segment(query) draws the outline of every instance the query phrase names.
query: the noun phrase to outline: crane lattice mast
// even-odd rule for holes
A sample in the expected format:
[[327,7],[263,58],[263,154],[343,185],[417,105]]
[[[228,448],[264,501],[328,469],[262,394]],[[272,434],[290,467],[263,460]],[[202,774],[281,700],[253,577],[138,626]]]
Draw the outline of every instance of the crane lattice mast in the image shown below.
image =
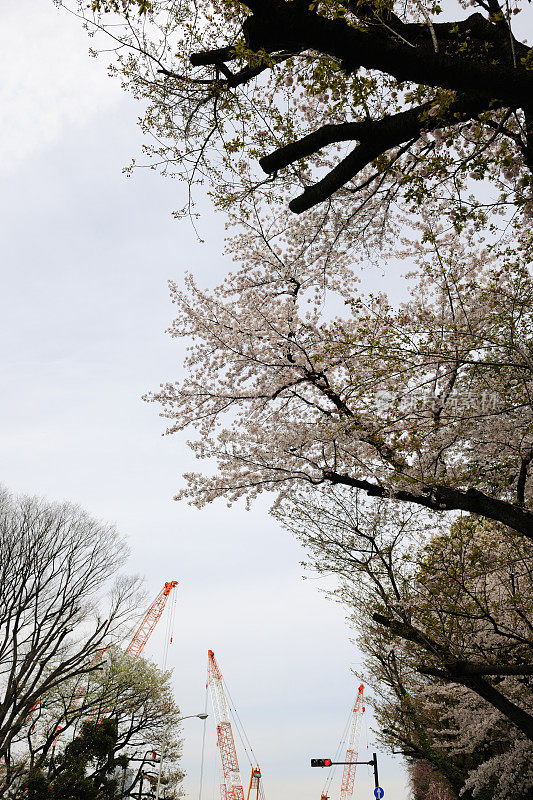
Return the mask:
[[165,583],[163,588],[152,605],[148,610],[145,615],[126,650],[133,658],[138,657],[142,651],[162,614],[171,590],[179,583],[176,581],[170,581]]
[[[135,659],[140,656],[164,610],[169,595],[172,589],[179,584],[176,580],[165,582],[163,588],[145,614],[141,622],[135,632],[125,652]],[[98,652],[96,659],[101,660],[106,652],[106,648]],[[96,707],[86,718],[91,720],[97,713]]]
[[229,715],[229,711],[224,690],[221,673],[216,662],[213,650],[208,650],[208,681],[216,726],[218,743],[222,765],[224,782],[221,786],[221,800],[244,800],[244,792],[240,775],[236,750]]
[[361,719],[364,710],[363,705],[363,691],[364,687],[362,683],[358,689],[356,698],[351,717],[351,722],[348,740],[348,747],[346,753],[345,762],[342,781],[341,785],[340,800],[349,800],[353,793],[356,768],[356,764],[358,753],[358,743]]

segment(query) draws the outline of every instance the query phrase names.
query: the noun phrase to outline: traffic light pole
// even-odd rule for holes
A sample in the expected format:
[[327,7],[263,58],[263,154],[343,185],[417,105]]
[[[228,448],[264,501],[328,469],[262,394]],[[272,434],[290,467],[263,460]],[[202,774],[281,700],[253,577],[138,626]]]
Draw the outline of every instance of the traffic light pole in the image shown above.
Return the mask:
[[374,794],[376,798],[382,798],[384,793],[379,785],[378,770],[377,754],[373,752],[373,757],[371,761],[357,762],[350,761],[340,762],[335,762],[328,758],[322,759],[311,759],[311,767],[328,767],[336,765],[368,765],[373,767],[375,786]]
[[328,766],[349,764],[358,765],[368,765],[373,766],[374,772],[375,783],[376,787],[379,786],[378,774],[377,757],[376,753],[373,753],[373,759],[369,761],[361,762],[348,761],[342,762],[335,762],[328,759],[322,759],[320,760],[321,763],[316,764],[312,761],[319,761],[318,759],[311,759],[311,766],[330,767]]
[[373,765],[375,784],[375,788],[379,787],[378,771],[377,754],[373,752],[373,759],[369,764]]

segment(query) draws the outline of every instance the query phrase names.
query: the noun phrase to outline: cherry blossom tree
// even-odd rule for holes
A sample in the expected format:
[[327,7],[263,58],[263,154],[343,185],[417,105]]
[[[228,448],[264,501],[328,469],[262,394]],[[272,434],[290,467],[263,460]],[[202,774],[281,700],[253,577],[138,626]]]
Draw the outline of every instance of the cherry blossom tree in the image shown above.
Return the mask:
[[[439,22],[441,7],[417,2],[401,8],[331,1],[319,4],[207,2],[104,3],[95,1],[90,12],[79,8],[91,33],[105,32],[115,41],[117,58],[113,67],[128,87],[148,103],[143,126],[156,137],[148,152],[164,170],[192,182],[207,181],[216,198],[244,227],[231,245],[244,265],[212,294],[204,293],[189,278],[186,293],[171,287],[180,312],[171,334],[200,337],[188,362],[191,377],[180,387],[168,383],[157,395],[174,431],[194,423],[200,432],[197,454],[219,460],[220,473],[210,481],[191,477],[191,490],[197,502],[227,493],[231,498],[298,480],[354,485],[376,496],[392,496],[432,508],[482,514],[532,536],[529,475],[533,452],[530,432],[530,285],[527,273],[532,248],[522,221],[531,212],[528,113],[530,51],[513,32],[521,7],[475,1],[476,12],[468,18]],[[379,244],[381,263],[387,262],[391,244],[404,224],[419,226],[404,250],[417,261],[418,281],[411,301],[396,311],[384,295],[366,298],[356,293],[349,265]],[[321,311],[323,290],[351,305],[351,314],[329,322]],[[282,206],[297,186],[303,191],[290,208],[308,213],[291,225]],[[311,293],[317,293],[310,313],[302,311]],[[342,149],[350,139],[358,144],[343,158]],[[271,177],[258,179],[256,159]]]
[[[180,386],[168,383],[156,394],[175,431],[194,424],[199,432],[197,455],[218,459],[219,473],[211,479],[191,476],[191,493],[197,503],[222,495],[234,498],[300,481],[356,486],[376,497],[390,496],[430,508],[478,513],[532,536],[530,472],[533,449],[530,432],[531,286],[527,273],[532,247],[522,220],[530,211],[529,116],[530,51],[513,32],[521,7],[475,0],[476,13],[445,22],[439,5],[409,4],[404,8],[332,1],[314,4],[256,1],[245,6],[228,0],[187,5],[168,0],[144,4],[95,1],[90,12],[79,10],[92,34],[102,30],[116,42],[115,70],[132,91],[149,103],[143,125],[156,139],[149,152],[167,172],[204,182],[244,228],[230,244],[243,266],[212,293],[202,292],[189,277],[186,292],[171,286],[179,312],[171,334],[198,337],[187,363],[191,376]],[[379,242],[381,263],[386,263],[401,225],[416,228],[400,257],[414,257],[418,274],[411,301],[395,310],[385,295],[366,297],[357,292],[351,264]],[[291,223],[282,205],[297,185],[303,191],[290,208],[307,213]],[[351,311],[331,320],[323,311],[323,301],[335,308],[331,293]],[[271,177],[258,180],[256,159]],[[351,138],[356,147],[343,158],[342,149]]]
[[448,787],[439,780],[439,776],[428,762],[421,760],[411,765],[410,774],[413,792],[413,800],[454,800],[453,795]]
[[[426,697],[426,714],[412,725],[408,745],[456,790],[473,792],[487,784],[490,767],[471,784],[472,764],[457,775],[446,764],[442,742],[429,735],[429,690],[444,683],[448,697],[468,697],[478,716],[490,707],[528,749],[533,729],[529,695],[522,697],[522,683],[531,672],[530,632],[515,597],[502,598],[501,562],[496,584],[463,574],[453,597],[446,595],[439,558],[448,543],[454,550],[456,515],[475,541],[495,540],[503,564],[510,545],[528,548],[533,537],[531,470],[533,451],[531,408],[532,333],[531,238],[527,224],[532,214],[532,48],[523,42],[522,3],[479,0],[464,5],[330,0],[313,3],[279,0],[206,0],[190,5],[167,0],[95,1],[90,10],[78,6],[98,51],[98,33],[110,36],[116,53],[111,69],[144,105],[142,128],[151,139],[145,149],[149,164],[194,186],[202,183],[239,228],[227,244],[239,265],[215,290],[205,292],[189,274],[183,287],[170,283],[177,314],[169,333],[191,340],[183,382],[167,382],[148,398],[160,404],[170,433],[193,428],[197,437],[190,443],[198,458],[216,464],[215,472],[189,474],[182,495],[198,505],[220,498],[251,500],[264,490],[276,493],[276,514],[289,506],[298,521],[305,491],[315,512],[342,495],[366,496],[377,520],[391,507],[402,509],[379,547],[375,525],[370,556],[387,564],[388,553],[402,551],[405,530],[415,525],[410,541],[417,563],[404,551],[409,569],[388,566],[401,586],[379,593],[371,628],[385,640],[400,641],[416,697]],[[359,290],[356,263],[370,257],[389,269],[400,260],[411,265],[410,298],[399,305],[382,293],[366,294]],[[415,577],[419,616],[409,607]],[[330,570],[342,574],[342,547]],[[511,663],[503,663],[503,645],[512,647]],[[443,524],[452,535],[437,536]]]
[[[444,512],[463,512],[483,522],[501,542],[501,558],[506,559],[512,539],[529,546],[533,537],[531,502],[531,283],[527,268],[529,238],[515,246],[504,240],[483,245],[474,229],[458,234],[440,227],[429,214],[415,237],[403,243],[414,263],[411,299],[394,310],[384,295],[366,296],[357,290],[356,276],[345,264],[350,255],[334,247],[331,227],[317,214],[314,227],[308,219],[285,224],[261,218],[229,245],[243,266],[212,292],[201,291],[190,276],[184,291],[170,285],[179,312],[170,334],[193,338],[186,364],[189,376],[181,383],[168,383],[152,396],[170,421],[169,434],[192,426],[200,435],[191,445],[199,458],[216,460],[216,474],[190,474],[183,495],[199,505],[219,497],[251,499],[264,490],[277,491],[279,504],[299,490],[319,491],[319,508],[342,487],[360,492],[380,505],[395,500],[410,514],[432,511],[425,525],[438,526]],[[531,627],[519,627],[520,614],[502,631],[485,606],[488,631],[496,627],[504,650],[495,655],[473,646],[463,652],[456,644],[469,638],[458,634],[452,647],[438,624],[440,612],[448,625],[454,608],[469,619],[477,613],[466,587],[459,584],[446,612],[441,609],[435,617],[421,604],[421,628],[404,615],[391,616],[388,601],[374,611],[374,621],[426,652],[430,660],[417,666],[428,674],[464,685],[496,708],[532,739],[533,717],[514,694],[501,693],[490,676],[531,673]],[[413,542],[423,538],[422,518],[416,516]],[[510,665],[504,654],[514,641],[517,657]],[[473,536],[482,542],[483,527]]]
[[[533,605],[532,545],[526,538],[500,530],[501,526],[461,515],[450,524],[449,514],[431,515],[390,500],[370,503],[359,491],[338,487],[332,492],[303,491],[282,501],[275,514],[302,542],[309,552],[308,566],[322,574],[332,575],[338,580],[332,596],[346,606],[366,661],[368,678],[377,696],[377,713],[383,745],[402,752],[415,763],[424,762],[432,769],[436,786],[449,787],[456,795],[498,797],[502,800],[527,795],[533,787],[533,776],[528,768],[533,754],[531,675],[533,671],[532,659],[531,612]],[[508,775],[515,768],[521,777],[510,789]]]
[[[199,505],[224,495],[231,500],[269,490],[284,492],[295,484],[353,486],[374,497],[391,497],[429,509],[471,512],[503,523],[529,538],[533,537],[530,468],[533,455],[530,396],[532,295],[525,251],[506,243],[477,250],[474,239],[440,230],[428,219],[417,240],[406,243],[417,264],[411,299],[394,311],[384,294],[367,296],[357,291],[355,274],[348,269],[342,249],[337,252],[329,226],[322,228],[322,219],[297,221],[287,228],[276,217],[270,228],[265,220],[258,235],[247,231],[230,244],[243,266],[212,292],[201,291],[189,275],[184,291],[172,282],[170,291],[179,313],[170,330],[171,336],[193,339],[185,365],[189,376],[181,383],[166,383],[150,399],[160,403],[172,433],[192,426],[200,436],[191,446],[200,459],[214,459],[219,466],[215,475],[191,474],[184,495]],[[325,312],[336,308],[345,309],[341,316],[331,317]]]

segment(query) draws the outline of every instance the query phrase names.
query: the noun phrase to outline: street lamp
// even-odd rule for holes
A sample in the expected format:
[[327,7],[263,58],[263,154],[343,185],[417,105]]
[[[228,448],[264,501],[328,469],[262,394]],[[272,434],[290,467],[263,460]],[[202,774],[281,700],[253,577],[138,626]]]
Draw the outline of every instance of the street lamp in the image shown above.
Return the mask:
[[[164,752],[165,748],[165,742],[163,739],[160,757],[160,761],[157,785],[156,791],[155,800],[159,800],[160,787],[161,783],[162,768]],[[208,713],[202,712],[195,715],[188,715],[177,719],[176,722],[179,722],[189,718],[198,718],[204,720],[208,717]]]

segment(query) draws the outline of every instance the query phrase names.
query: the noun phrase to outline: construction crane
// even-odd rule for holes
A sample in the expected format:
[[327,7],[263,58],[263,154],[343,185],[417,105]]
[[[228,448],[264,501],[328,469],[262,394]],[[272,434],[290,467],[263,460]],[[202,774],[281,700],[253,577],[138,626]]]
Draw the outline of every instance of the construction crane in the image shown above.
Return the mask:
[[137,658],[142,651],[162,614],[171,591],[179,583],[174,580],[165,583],[163,588],[149,609],[135,632],[131,641],[126,650],[133,658]]
[[356,770],[356,764],[351,762],[356,762],[358,755],[359,735],[360,731],[362,714],[364,710],[363,704],[363,691],[364,687],[362,683],[358,689],[357,695],[351,716],[351,722],[349,734],[347,742],[347,747],[340,794],[340,800],[347,800],[352,797]]
[[[358,756],[358,747],[362,714],[365,710],[363,704],[363,691],[364,687],[362,683],[358,689],[354,705],[346,725],[345,731],[334,760],[346,746],[343,774],[340,793],[340,800],[350,800],[353,794],[356,769],[356,764]],[[321,795],[321,800],[330,800],[329,790],[333,779],[333,771],[328,777]]]
[[[135,632],[126,650],[126,652],[134,659],[138,658],[149,639],[162,614],[171,591],[178,583],[176,580],[165,582],[164,587],[146,612],[141,622]],[[99,709],[95,708],[87,715],[86,719],[91,720],[96,714]],[[96,660],[101,660],[107,648],[98,652]]]
[[[164,586],[145,614],[141,622],[137,628],[126,650],[132,658],[136,658],[140,655],[162,614],[169,596],[173,588],[177,586],[178,582],[174,580],[165,582]],[[75,708],[81,701],[85,693],[85,687],[79,686],[76,690],[70,707]],[[103,648],[98,650],[90,663],[90,667],[98,664],[104,657],[107,648]],[[61,734],[62,728],[58,725],[56,738],[54,740],[53,745],[54,747]],[[96,715],[97,709],[95,708],[88,714],[87,719],[91,719]],[[40,703],[40,699],[36,701],[30,712],[30,715]]]
[[221,786],[221,800],[244,800],[244,792],[240,775],[237,756],[225,693],[222,680],[222,676],[217,664],[213,650],[208,650],[208,681],[215,720],[219,750],[221,759],[224,782]]
[[[221,673],[212,650],[208,650],[208,681],[215,720],[219,750],[221,759],[224,782],[221,786],[221,800],[244,800],[244,790],[242,784],[235,745]],[[252,767],[249,787],[247,796],[247,800],[259,800],[261,787],[261,772],[259,766]]]

